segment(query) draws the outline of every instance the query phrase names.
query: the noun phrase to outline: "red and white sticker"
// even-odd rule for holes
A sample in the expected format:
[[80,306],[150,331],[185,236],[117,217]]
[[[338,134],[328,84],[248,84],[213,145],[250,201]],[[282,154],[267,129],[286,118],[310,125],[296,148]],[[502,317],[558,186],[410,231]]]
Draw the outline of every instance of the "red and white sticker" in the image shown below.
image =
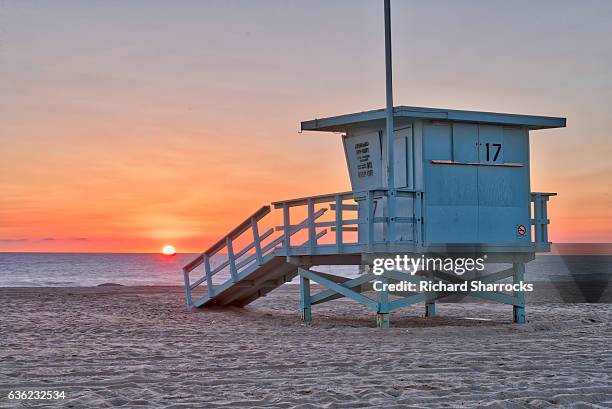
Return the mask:
[[526,233],[526,227],[522,224],[521,224],[517,226],[517,231],[520,236],[524,236]]

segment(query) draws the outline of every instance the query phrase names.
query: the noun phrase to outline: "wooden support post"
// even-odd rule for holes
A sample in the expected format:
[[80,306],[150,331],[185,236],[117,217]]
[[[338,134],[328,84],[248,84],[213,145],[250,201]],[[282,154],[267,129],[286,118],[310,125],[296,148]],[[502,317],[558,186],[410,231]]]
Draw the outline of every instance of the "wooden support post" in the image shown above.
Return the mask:
[[548,222],[547,203],[550,197],[546,196],[542,196],[541,210],[541,214],[543,223],[541,227],[542,231],[542,240],[544,243],[548,243],[548,226],[549,220]]
[[[526,322],[525,311],[525,296],[524,291],[516,291],[513,295],[517,300],[515,305],[513,305],[513,319],[514,323],[523,324]],[[525,268],[524,263],[513,263],[513,283],[518,284],[524,280],[524,274]]]
[[374,207],[374,201],[372,192],[368,191],[366,195],[367,216],[366,217],[366,235],[367,245],[372,245],[374,242],[374,214],[375,216]]
[[377,293],[378,304],[377,317],[377,328],[389,328],[389,294],[386,285],[388,281],[386,277],[381,276],[379,279],[383,286],[385,288]]
[[232,241],[232,239],[228,236],[226,239],[226,244],[228,253],[229,267],[231,277],[234,282],[238,280],[238,276],[236,266],[235,258],[233,250]]
[[425,317],[428,318],[433,318],[435,315],[436,307],[435,302],[431,301],[433,302],[426,302],[425,307]]
[[188,305],[192,305],[191,288],[191,286],[189,276],[189,272],[188,270],[184,268],[183,270],[184,276],[184,280],[186,295],[186,304]]
[[343,240],[343,230],[342,220],[343,214],[342,203],[342,199],[340,195],[335,195],[335,219],[336,237],[335,242],[336,240],[336,250],[338,254],[342,254]]
[[[425,304],[425,317],[428,318],[433,318],[435,315],[435,301],[433,300],[427,300]],[[434,272],[432,271],[428,271],[427,274],[429,280],[433,282],[434,276]]]
[[414,235],[414,239],[415,243],[420,244],[423,242],[422,232],[423,232],[422,204],[422,192],[415,192],[415,212]]
[[534,209],[535,231],[535,243],[543,243],[541,217],[542,219],[542,208],[541,195],[536,194],[534,200]]
[[204,254],[204,267],[206,278],[207,283],[207,287],[209,298],[212,298],[214,295],[214,289],[212,279],[210,264],[209,256],[206,254]]
[[310,286],[310,280],[304,276],[300,275],[300,294],[301,316],[302,320],[307,322],[311,321],[311,309]]
[[257,264],[262,266],[263,262],[263,257],[261,247],[261,243],[258,229],[257,220],[255,217],[252,217],[251,220],[253,240],[254,240],[254,246],[256,253]]
[[314,212],[314,200],[311,198],[307,198],[307,210],[308,214],[307,218],[308,238],[308,245],[310,253],[313,254],[317,243]]
[[389,323],[389,313],[377,313],[377,327],[380,328],[389,328],[390,324]]
[[390,188],[390,190],[388,190],[387,203],[388,216],[387,221],[388,222],[387,241],[388,243],[392,243],[396,242],[397,237],[396,236],[396,191]]
[[291,238],[290,225],[290,209],[287,203],[283,203],[283,217],[284,231],[283,229],[284,234],[283,247],[285,251],[285,256],[290,256],[290,242]]

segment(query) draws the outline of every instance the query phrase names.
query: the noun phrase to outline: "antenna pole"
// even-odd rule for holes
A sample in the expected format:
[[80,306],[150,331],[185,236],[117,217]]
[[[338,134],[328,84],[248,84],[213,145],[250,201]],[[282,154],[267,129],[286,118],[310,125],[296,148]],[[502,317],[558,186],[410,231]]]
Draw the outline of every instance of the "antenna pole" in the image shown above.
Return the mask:
[[393,121],[393,102],[392,79],[392,63],[391,40],[391,19],[390,0],[384,0],[385,39],[385,56],[386,78],[386,125],[387,165],[387,188],[389,191],[388,201],[389,221],[389,242],[395,241],[395,192],[394,171],[393,132],[394,128]]
[[394,180],[393,153],[393,102],[392,79],[392,64],[391,41],[391,25],[390,0],[384,0],[385,37],[385,57],[386,79],[386,119],[387,141],[387,188],[391,189],[395,187]]

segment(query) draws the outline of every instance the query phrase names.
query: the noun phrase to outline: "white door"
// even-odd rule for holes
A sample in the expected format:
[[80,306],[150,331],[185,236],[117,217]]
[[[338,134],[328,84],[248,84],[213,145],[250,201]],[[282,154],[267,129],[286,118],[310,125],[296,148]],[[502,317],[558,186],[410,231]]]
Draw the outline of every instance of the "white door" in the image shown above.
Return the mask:
[[[396,189],[406,189],[413,188],[414,184],[413,127],[410,125],[395,130],[393,135],[394,151],[394,181]],[[412,217],[414,212],[414,199],[410,197],[398,197],[396,201],[396,213],[397,217]],[[414,239],[414,224],[408,223],[396,223],[396,241],[410,241]]]

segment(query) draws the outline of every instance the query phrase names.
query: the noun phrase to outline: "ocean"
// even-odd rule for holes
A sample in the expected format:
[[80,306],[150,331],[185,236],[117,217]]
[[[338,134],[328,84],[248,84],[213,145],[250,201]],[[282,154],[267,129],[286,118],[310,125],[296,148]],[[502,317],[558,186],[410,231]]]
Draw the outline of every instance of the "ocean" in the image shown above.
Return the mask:
[[[194,258],[196,254],[177,254],[173,256],[165,256],[160,254],[92,253],[0,253],[0,287],[67,287],[94,286],[111,283],[126,285],[183,285],[182,267]],[[554,255],[538,255],[535,260],[526,265],[526,281],[536,282],[593,281],[608,283],[612,277],[612,255]],[[358,274],[358,268],[354,266],[324,266],[315,269],[347,276],[354,276]],[[215,278],[216,283],[229,278],[228,271],[221,271]],[[192,274],[192,282],[202,275],[201,270],[195,270]],[[212,259],[213,267],[222,262],[224,258]],[[493,272],[503,266],[490,266]]]

